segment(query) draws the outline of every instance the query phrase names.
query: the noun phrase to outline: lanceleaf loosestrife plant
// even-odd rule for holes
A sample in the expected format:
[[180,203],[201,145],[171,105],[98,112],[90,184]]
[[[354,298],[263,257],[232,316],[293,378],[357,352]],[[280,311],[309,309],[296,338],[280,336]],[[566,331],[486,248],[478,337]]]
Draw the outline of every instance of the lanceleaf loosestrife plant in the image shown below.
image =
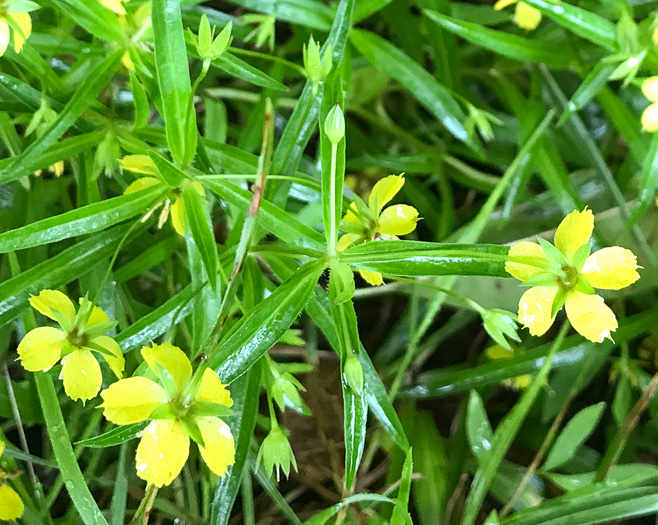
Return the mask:
[[[0,396],[0,520],[28,524],[141,525],[149,523],[457,524],[610,523],[656,514],[656,413],[655,193],[658,186],[657,19],[651,2],[604,4],[502,0],[490,5],[449,2],[436,11],[427,3],[296,0],[294,7],[254,0],[224,3],[174,0],[0,0]],[[494,430],[486,413],[493,409],[499,422]]]

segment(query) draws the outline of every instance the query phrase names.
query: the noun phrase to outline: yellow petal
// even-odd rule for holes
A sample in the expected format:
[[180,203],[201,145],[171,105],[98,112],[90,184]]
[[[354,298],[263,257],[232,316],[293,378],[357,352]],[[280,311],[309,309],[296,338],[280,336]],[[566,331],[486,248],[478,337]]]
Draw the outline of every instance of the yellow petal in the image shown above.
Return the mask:
[[653,103],[645,109],[641,117],[641,123],[644,130],[651,133],[658,131],[658,103]]
[[201,417],[194,419],[198,425],[202,435],[205,447],[198,446],[204,460],[212,472],[222,477],[226,472],[228,466],[233,465],[235,460],[235,451],[234,440],[228,425],[218,417]]
[[68,322],[73,323],[76,313],[75,307],[72,301],[63,293],[57,290],[51,290],[45,289],[40,292],[39,295],[30,297],[29,302],[33,308],[45,316],[55,321],[56,319],[51,310],[57,310]]
[[[128,155],[120,159],[120,165],[123,170],[126,170],[147,175],[152,175],[156,173],[156,168],[154,163],[148,155],[139,154],[141,155]],[[158,178],[150,176],[152,177],[143,177],[151,180],[150,186],[160,182]],[[131,185],[138,181],[138,179],[131,184]],[[146,185],[146,182],[141,183]]]
[[590,209],[586,209],[581,212],[576,210],[571,213],[564,218],[558,227],[555,234],[555,245],[565,256],[569,261],[580,246],[588,242],[592,234],[594,225],[594,216]]
[[28,332],[18,345],[17,351],[23,367],[27,370],[32,372],[41,371],[46,371],[56,364],[61,357],[62,348],[67,339],[66,334],[60,330],[52,327],[39,327]]
[[658,102],[658,76],[653,76],[645,80],[642,85],[642,91],[646,98],[653,102]]
[[494,5],[494,9],[497,10],[501,10],[509,6],[514,4],[518,0],[498,0]]
[[[524,258],[529,260],[529,262],[544,263],[548,262],[543,250],[538,243],[522,241],[511,247],[508,253],[508,257],[512,258]],[[521,281],[525,281],[546,271],[538,267],[509,261],[505,265],[505,270],[513,276]]]
[[344,217],[343,218],[344,221],[351,222],[359,222],[359,220],[357,214],[356,215],[357,209],[356,205],[353,201],[349,207]]
[[5,53],[9,43],[10,39],[10,34],[9,27],[7,23],[4,19],[0,18],[0,57]]
[[531,384],[532,380],[532,376],[527,374],[521,376],[517,376],[514,380],[515,383],[517,388],[521,389],[525,389],[526,388]]
[[74,350],[73,352],[62,359],[62,368],[60,377],[63,381],[66,394],[72,399],[85,401],[94,398],[100,390],[102,382],[102,375],[99,363],[94,356],[91,351],[83,348]]
[[143,347],[141,353],[148,365],[155,374],[159,376],[156,362],[166,369],[175,381],[178,391],[182,391],[189,381],[192,374],[192,368],[189,359],[181,349],[169,343],[164,343],[159,345],[155,344],[151,347]]
[[418,218],[418,212],[414,207],[403,204],[399,204],[386,208],[379,217],[378,224],[378,233],[393,235],[404,235],[410,233],[415,229]]
[[23,503],[19,495],[12,488],[5,484],[0,485],[0,520],[15,520],[21,517],[23,513],[24,507]]
[[102,405],[106,419],[118,425],[124,425],[136,423],[147,419],[156,408],[167,402],[167,396],[163,388],[153,381],[144,377],[137,376],[118,381],[112,384],[101,393]]
[[65,166],[64,161],[58,161],[48,167],[50,168],[49,169],[56,177],[60,177],[64,172]]
[[518,2],[515,11],[514,20],[517,25],[523,29],[530,31],[536,29],[540,22],[541,22],[542,16],[541,12],[535,8],[523,2]]
[[170,212],[172,224],[175,230],[179,235],[183,236],[185,235],[184,224],[184,202],[182,198],[176,198],[171,206]]
[[362,239],[362,236],[357,234],[351,233],[347,233],[340,237],[337,243],[337,249],[340,253],[345,250],[350,246],[356,242]]
[[86,326],[90,327],[104,323],[108,322],[109,318],[105,312],[98,306],[94,306],[91,313]]
[[23,12],[14,12],[8,14],[20,29],[20,32],[14,28],[13,34],[14,42],[14,48],[17,53],[20,52],[25,41],[30,35],[32,30],[32,25],[29,13]]
[[558,291],[558,287],[544,286],[542,287],[533,287],[527,290],[522,296],[519,303],[518,319],[525,327],[529,329],[531,335],[541,336],[551,327],[555,317],[551,317],[551,313],[553,301]]
[[154,420],[146,427],[136,451],[136,467],[137,475],[148,483],[159,487],[169,485],[180,473],[189,455],[189,438],[180,422],[173,420]]
[[112,353],[112,357],[103,353],[103,357],[117,378],[121,379],[122,377],[125,366],[125,360],[120,345],[112,338],[108,336],[98,336],[92,340],[93,343],[99,345],[108,351]]
[[378,181],[373,188],[369,197],[369,206],[377,217],[383,208],[400,190],[404,184],[404,177],[401,175],[390,175]]
[[123,65],[127,71],[133,72],[135,71],[135,67],[133,62],[128,51],[126,51],[123,55],[121,61]]
[[384,283],[382,274],[381,273],[364,269],[358,269],[359,273],[364,280],[369,284],[375,286],[381,285]]
[[6,446],[4,441],[0,441],[0,457],[4,451],[5,447]]
[[602,249],[589,256],[584,265],[581,274],[594,288],[610,289],[617,290],[626,287],[630,285],[639,279],[637,260],[636,256],[630,250],[615,246]]
[[583,336],[591,341],[601,343],[605,337],[612,340],[610,334],[617,329],[617,321],[613,311],[606,305],[602,297],[595,295],[590,295],[574,291],[568,297],[566,303],[566,310],[567,316],[575,330]]
[[121,0],[100,0],[101,4],[114,12],[119,15],[125,15],[126,12]]
[[230,396],[230,393],[214,371],[208,368],[203,372],[203,374],[200,386],[195,397],[196,401],[203,402],[217,403],[229,407],[233,406],[233,402]]
[[195,180],[192,184],[193,188],[202,196],[205,197],[206,194],[203,186],[200,182],[196,181]]

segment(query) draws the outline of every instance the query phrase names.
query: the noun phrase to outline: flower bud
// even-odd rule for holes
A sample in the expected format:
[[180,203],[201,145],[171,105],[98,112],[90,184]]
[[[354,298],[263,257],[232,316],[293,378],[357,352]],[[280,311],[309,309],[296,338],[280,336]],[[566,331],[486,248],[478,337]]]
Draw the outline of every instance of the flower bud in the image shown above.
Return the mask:
[[257,459],[257,463],[263,462],[264,468],[268,476],[270,477],[275,467],[277,480],[280,481],[280,468],[288,478],[291,464],[296,471],[297,466],[293,451],[287,438],[279,426],[275,425],[262,443]]
[[348,384],[357,394],[362,395],[364,384],[364,376],[362,367],[358,359],[354,354],[350,354],[345,361],[343,369],[343,373]]
[[324,128],[325,133],[332,144],[337,144],[344,138],[345,132],[345,121],[343,112],[337,103],[330,111],[325,119]]
[[196,46],[197,52],[202,59],[211,61],[220,57],[230,45],[232,38],[231,34],[232,28],[232,24],[230,21],[219,34],[214,38],[214,27],[211,28],[209,21],[206,15],[202,15],[196,40]]
[[502,347],[506,349],[511,350],[510,346],[506,338],[516,341],[521,341],[516,331],[517,326],[514,314],[505,310],[493,309],[483,311],[481,315],[485,329],[492,339]]
[[321,60],[320,55],[320,47],[311,36],[308,45],[303,47],[303,55],[304,67],[307,75],[314,85],[318,84],[330,73],[332,66],[332,46],[328,44]]

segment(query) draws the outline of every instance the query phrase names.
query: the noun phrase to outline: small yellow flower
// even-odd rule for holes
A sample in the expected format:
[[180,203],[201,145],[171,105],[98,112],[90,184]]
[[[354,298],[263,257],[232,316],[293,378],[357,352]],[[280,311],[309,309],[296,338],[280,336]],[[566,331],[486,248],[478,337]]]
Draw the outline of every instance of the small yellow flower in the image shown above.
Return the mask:
[[202,457],[212,472],[220,476],[224,475],[228,467],[234,463],[234,442],[229,426],[216,414],[224,414],[232,404],[229,392],[214,372],[207,368],[193,377],[191,362],[181,349],[168,343],[142,348],[141,352],[151,371],[159,380],[161,384],[145,377],[132,377],[118,381],[102,392],[104,416],[115,424],[126,425],[152,419],[144,431],[137,449],[136,458],[137,475],[148,483],[159,487],[169,485],[180,473],[189,455],[189,443],[190,437],[197,442]]
[[[173,204],[171,204],[171,198],[166,198],[165,205],[160,217],[159,228],[165,223],[170,214],[172,223],[175,230],[179,235],[184,236],[184,202],[179,190],[173,190]],[[146,155],[129,155],[120,160],[121,168],[134,172],[149,175],[156,174],[156,169],[152,159]],[[139,177],[134,181],[124,190],[124,194],[134,193],[161,183],[160,179],[153,176]],[[201,183],[194,181],[193,186],[201,196],[205,197],[205,191]]]
[[[31,19],[29,13],[25,12],[15,12],[6,10],[0,17],[0,56],[4,55],[9,44],[10,40],[10,34],[13,34],[14,49],[16,53],[20,52],[25,41],[30,36],[32,28]],[[2,7],[6,8],[11,5],[11,2],[5,2]]]
[[642,85],[642,91],[646,98],[653,102],[644,111],[641,117],[641,121],[643,129],[651,133],[658,131],[658,76],[654,76],[646,79]]
[[521,1],[513,0],[499,0],[494,4],[494,9],[501,10],[511,5],[516,4],[514,20],[517,25],[523,29],[530,31],[536,29],[542,18],[541,12],[535,8]]
[[[15,520],[21,517],[23,513],[24,507],[22,500],[15,490],[8,486],[6,483],[7,476],[5,472],[0,469],[0,520]],[[5,449],[5,443],[0,440],[0,457]]]
[[[362,201],[352,203],[344,217],[341,227],[347,232],[338,240],[337,249],[342,252],[350,246],[355,244],[383,239],[397,239],[399,235],[405,235],[415,230],[419,217],[418,211],[412,206],[401,204],[383,207],[394,198],[404,185],[404,175],[390,175],[378,181],[373,188],[370,194],[367,207]],[[380,273],[372,271],[360,269],[359,274],[371,285],[383,285],[383,278]]]
[[[485,354],[487,358],[493,361],[498,360],[504,360],[511,359],[515,356],[514,351],[505,348],[500,345],[496,344],[486,349]],[[523,374],[525,375],[518,376],[513,379],[506,380],[502,383],[513,389],[526,389],[532,381],[532,376],[528,374]]]
[[121,378],[124,367],[124,359],[120,346],[110,337],[103,335],[114,326],[102,309],[93,305],[85,299],[81,299],[81,307],[77,312],[73,303],[64,293],[54,290],[42,290],[40,294],[29,299],[33,308],[60,325],[60,329],[52,327],[39,327],[28,332],[19,344],[17,351],[22,364],[25,369],[32,372],[47,371],[61,360],[62,368],[60,377],[63,381],[66,394],[74,400],[80,399],[84,401],[94,398],[101,388],[102,380],[100,365],[94,353],[101,354],[117,377]]
[[125,15],[126,13],[125,9],[123,5],[123,0],[100,0],[101,4],[108,9],[119,15]]
[[617,329],[617,321],[611,309],[605,305],[603,298],[595,294],[594,288],[618,290],[634,283],[639,277],[636,257],[630,250],[616,246],[602,249],[590,255],[590,246],[588,242],[593,232],[594,214],[586,208],[583,212],[575,211],[565,217],[556,230],[554,247],[547,242],[542,245],[529,242],[520,242],[512,247],[507,255],[511,258],[527,260],[528,264],[511,261],[506,262],[506,271],[518,279],[533,286],[522,295],[519,305],[518,319],[534,335],[540,336],[546,332],[553,323],[555,314],[564,305],[571,324],[581,335],[594,342],[601,342]]

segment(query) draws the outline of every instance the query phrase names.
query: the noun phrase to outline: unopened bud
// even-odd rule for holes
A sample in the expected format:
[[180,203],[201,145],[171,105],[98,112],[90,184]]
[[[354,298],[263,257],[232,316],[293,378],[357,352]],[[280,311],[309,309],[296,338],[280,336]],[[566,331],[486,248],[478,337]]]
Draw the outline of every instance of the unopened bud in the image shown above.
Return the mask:
[[343,112],[337,103],[330,111],[327,116],[324,125],[324,131],[328,138],[333,144],[337,144],[344,138],[345,132],[345,121]]
[[350,354],[345,361],[343,371],[345,378],[348,384],[354,391],[360,395],[363,391],[364,383],[364,378],[363,369],[358,359],[354,354]]
[[332,67],[332,46],[328,43],[321,60],[320,55],[320,47],[311,35],[308,45],[303,47],[303,58],[305,71],[309,79],[316,85],[324,79],[329,73]]

